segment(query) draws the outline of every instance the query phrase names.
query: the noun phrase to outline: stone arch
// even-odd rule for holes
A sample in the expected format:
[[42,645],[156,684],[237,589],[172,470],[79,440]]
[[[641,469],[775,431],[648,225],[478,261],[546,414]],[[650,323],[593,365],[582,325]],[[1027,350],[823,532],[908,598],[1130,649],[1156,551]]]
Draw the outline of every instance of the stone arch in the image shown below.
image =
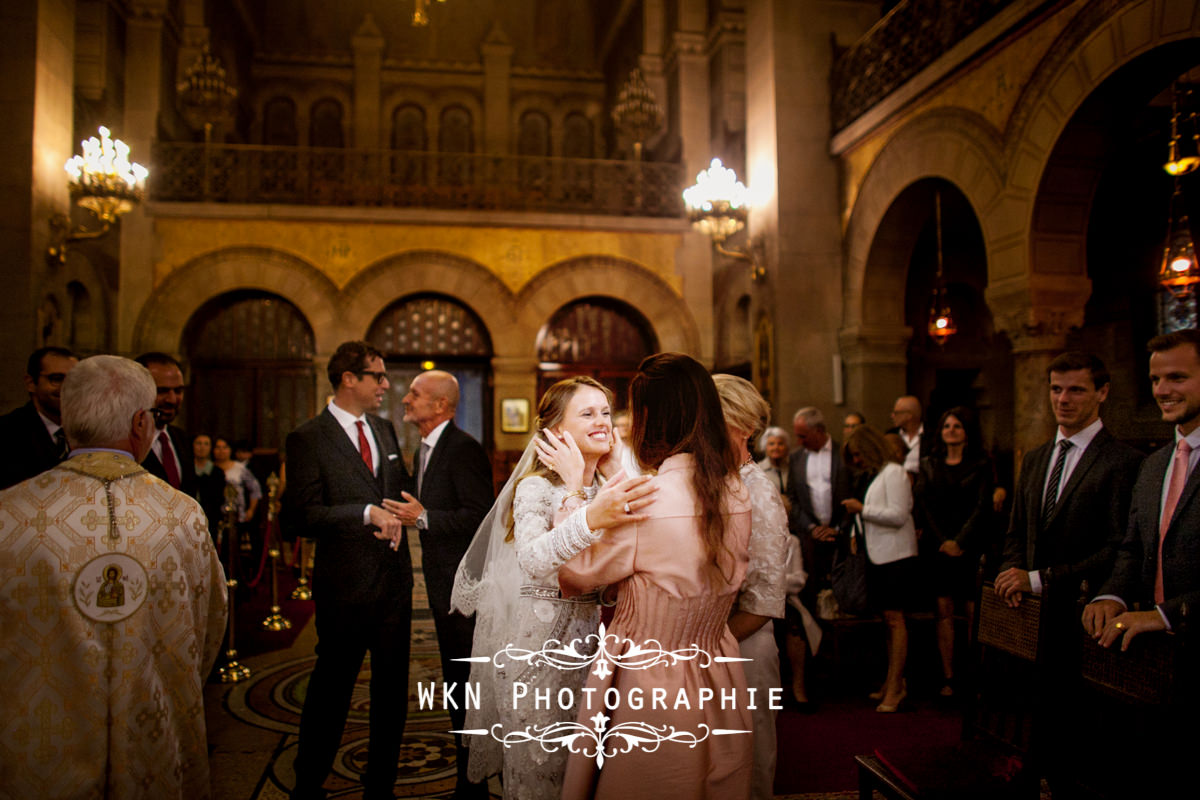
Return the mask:
[[701,352],[698,328],[694,318],[681,296],[665,282],[634,262],[612,256],[592,255],[571,258],[549,266],[522,288],[517,297],[517,332],[521,341],[513,345],[514,352],[520,354],[535,353],[537,334],[543,324],[561,307],[574,300],[589,296],[612,297],[634,308],[650,322],[662,350],[683,352],[698,357]]
[[495,356],[526,355],[514,349],[514,302],[512,294],[502,281],[481,264],[464,257],[438,251],[410,251],[381,259],[361,272],[344,288],[342,296],[342,316],[360,326],[348,332],[351,338],[360,338],[365,335],[367,326],[397,298],[417,293],[430,292],[448,296],[468,307],[481,319],[491,339]]
[[[992,269],[991,244],[997,237],[995,218],[1002,204],[1004,180],[999,166],[1002,152],[997,132],[978,115],[958,110],[939,110],[916,118],[889,141],[869,169],[859,189],[846,232],[846,259],[843,327],[847,329],[894,325],[894,320],[903,320],[903,272],[896,274],[899,265],[880,261],[887,256],[875,245],[881,222],[903,190],[924,178],[942,178],[953,184],[965,195],[981,225],[988,254],[989,282],[999,277]],[[897,279],[900,287],[899,297],[893,296]]]
[[349,337],[343,335],[344,321],[339,317],[338,288],[319,269],[295,255],[267,248],[251,247],[233,247],[212,252],[193,259],[172,272],[154,291],[139,315],[133,334],[134,351],[141,352],[152,350],[179,352],[185,325],[195,311],[211,298],[239,289],[260,289],[284,297],[299,309],[314,330],[317,353],[331,353],[339,343]]
[[[1015,241],[1001,257],[1011,272],[1029,276],[1033,284],[1047,261],[1061,262],[1065,252],[1076,271],[1069,276],[1057,274],[1053,277],[1060,289],[1068,276],[1082,305],[1090,289],[1083,260],[1083,231],[1073,230],[1046,248],[1047,237],[1038,235],[1038,205],[1042,198],[1042,186],[1048,171],[1054,169],[1054,151],[1081,107],[1116,71],[1161,46],[1200,37],[1200,0],[1148,0],[1112,12],[1111,3],[1094,0],[1078,13],[1050,48],[1018,102],[1012,117],[1005,158],[1009,168],[1004,214],[995,226]],[[1052,251],[1055,259],[1044,257]],[[1078,197],[1067,198],[1077,204]]]

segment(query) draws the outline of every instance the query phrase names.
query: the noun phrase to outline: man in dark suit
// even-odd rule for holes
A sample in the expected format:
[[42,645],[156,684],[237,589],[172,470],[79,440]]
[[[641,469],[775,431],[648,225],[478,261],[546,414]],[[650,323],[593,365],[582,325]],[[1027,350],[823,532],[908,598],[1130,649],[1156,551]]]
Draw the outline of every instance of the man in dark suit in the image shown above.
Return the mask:
[[[1149,370],[1153,392],[1164,420],[1175,424],[1174,442],[1148,457],[1140,470],[1134,490],[1126,534],[1118,550],[1111,577],[1100,590],[1098,597],[1085,608],[1084,626],[1106,647],[1119,640],[1124,651],[1135,636],[1144,632],[1181,629],[1188,609],[1200,608],[1200,472],[1194,469],[1200,457],[1200,331],[1184,330],[1156,337],[1147,344],[1151,352]],[[1144,610],[1129,610],[1134,603]]]
[[191,497],[196,497],[196,482],[194,457],[190,440],[181,428],[172,424],[177,418],[185,390],[181,364],[167,353],[147,352],[134,359],[147,368],[155,380],[157,392],[153,415],[157,428],[151,451],[141,465],[148,471]]
[[[800,541],[805,568],[809,575],[801,599],[806,608],[815,610],[818,591],[830,586],[830,575],[838,531],[845,513],[842,501],[851,496],[849,473],[842,459],[840,447],[829,436],[822,412],[813,406],[797,410],[793,418],[793,429],[798,447],[790,456],[787,495],[790,502],[789,529]],[[804,677],[804,669],[808,646],[799,617],[790,611],[787,620],[786,651],[791,669],[793,698],[804,708],[808,703]]]
[[897,397],[890,415],[894,426],[886,432],[899,435],[904,444],[906,456],[903,465],[906,471],[914,478],[919,471],[919,463],[921,458],[928,454],[932,445],[923,424],[923,409],[919,398],[911,395]]
[[319,798],[341,741],[355,683],[366,652],[371,652],[369,743],[363,797],[367,800],[392,797],[407,709],[413,574],[401,521],[383,507],[386,498],[397,498],[409,481],[392,424],[370,413],[378,408],[389,386],[381,354],[366,342],[346,342],[333,354],[327,370],[334,397],[323,412],[287,436],[287,482],[283,500],[285,518],[304,536],[316,540],[313,585],[318,652],[301,718],[292,798]]
[[1103,362],[1091,353],[1067,352],[1053,359],[1048,368],[1049,397],[1058,427],[1055,438],[1026,454],[1016,488],[1000,571],[994,582],[995,593],[1012,606],[1018,606],[1026,594],[1045,594],[1041,621],[1048,633],[1034,723],[1038,754],[1055,796],[1071,796],[1075,776],[1080,774],[1086,738],[1078,722],[1081,699],[1078,678],[1081,638],[1078,632],[1078,604],[1084,580],[1093,590],[1109,573],[1128,513],[1132,484],[1143,454],[1118,441],[1103,426],[1099,412],[1108,395],[1110,379]]
[[1067,352],[1054,359],[1048,369],[1050,400],[1058,427],[1055,439],[1032,450],[1024,459],[1013,502],[1011,519],[994,591],[1012,605],[1018,605],[1023,594],[1041,594],[1044,588],[1052,587],[1054,601],[1075,609],[1084,579],[1094,589],[1107,577],[1124,531],[1134,476],[1143,454],[1117,440],[1103,426],[1099,411],[1108,394],[1110,379],[1102,360],[1088,353]]
[[6,455],[0,465],[0,489],[7,488],[50,469],[66,458],[69,450],[61,424],[60,393],[62,381],[77,362],[76,356],[69,350],[59,347],[42,347],[32,353],[28,360],[24,382],[30,398],[29,402],[0,418],[0,447]]
[[[452,694],[459,707],[449,709],[454,729],[463,729],[465,722],[462,691],[469,678],[469,664],[452,660],[471,656],[474,620],[449,609],[455,572],[477,529],[494,501],[490,462],[482,446],[453,422],[459,398],[458,383],[452,374],[432,369],[415,377],[404,399],[405,421],[416,425],[423,439],[413,464],[417,476],[416,495],[404,493],[404,502],[385,501],[385,507],[397,514],[406,524],[419,528],[426,590],[435,625],[444,680],[458,686]],[[454,798],[487,797],[486,785],[470,783],[466,776],[468,752],[456,733],[458,775]]]

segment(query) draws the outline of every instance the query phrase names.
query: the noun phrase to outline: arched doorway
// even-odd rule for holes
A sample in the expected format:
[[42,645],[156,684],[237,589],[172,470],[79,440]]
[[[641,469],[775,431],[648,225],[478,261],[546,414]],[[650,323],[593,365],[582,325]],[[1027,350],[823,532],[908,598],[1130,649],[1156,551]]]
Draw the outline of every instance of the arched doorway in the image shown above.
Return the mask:
[[617,409],[626,408],[629,383],[642,359],[658,350],[657,340],[649,323],[637,310],[627,304],[613,298],[593,296],[574,301],[560,308],[540,330],[537,341],[538,365],[538,397],[557,380],[574,375],[590,375],[608,386],[614,393]]
[[417,294],[397,300],[378,315],[367,332],[366,339],[384,354],[391,387],[380,413],[393,421],[404,453],[409,457],[418,449],[420,438],[414,426],[403,424],[403,398],[412,380],[422,371],[436,368],[452,373],[459,382],[460,398],[455,423],[491,450],[491,363],[492,347],[488,331],[480,319],[471,309],[451,298],[435,294]]
[[189,429],[193,433],[204,431],[237,439],[246,439],[259,448],[280,449],[288,433],[315,413],[317,402],[313,363],[315,351],[314,334],[303,314],[290,302],[272,293],[254,290],[239,290],[214,297],[192,315],[183,332],[183,352],[191,367],[192,379],[186,404]]

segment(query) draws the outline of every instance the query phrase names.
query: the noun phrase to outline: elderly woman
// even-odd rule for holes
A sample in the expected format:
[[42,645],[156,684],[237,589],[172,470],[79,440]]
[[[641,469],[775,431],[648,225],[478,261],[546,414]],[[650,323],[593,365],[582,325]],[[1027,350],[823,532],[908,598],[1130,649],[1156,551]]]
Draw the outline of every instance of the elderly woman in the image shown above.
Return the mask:
[[[787,598],[787,575],[789,535],[787,514],[778,488],[753,461],[748,450],[748,441],[769,418],[770,407],[752,383],[735,376],[717,373],[713,378],[719,394],[731,445],[741,466],[739,472],[750,494],[751,520],[748,569],[729,621],[730,630],[738,640],[742,657],[752,659],[743,664],[748,686],[758,689],[758,697],[768,697],[769,690],[780,685],[779,657],[770,620],[784,618]],[[759,703],[753,713],[754,729],[754,770],[751,798],[772,798],[776,761],[775,711],[766,703]],[[767,431],[763,438],[769,438],[772,430],[784,432],[776,427]],[[786,464],[786,439],[782,439],[784,458]]]
[[765,457],[756,464],[766,474],[772,483],[786,500],[789,477],[789,467],[790,437],[785,429],[773,426],[766,429],[759,441],[759,449],[765,453]]

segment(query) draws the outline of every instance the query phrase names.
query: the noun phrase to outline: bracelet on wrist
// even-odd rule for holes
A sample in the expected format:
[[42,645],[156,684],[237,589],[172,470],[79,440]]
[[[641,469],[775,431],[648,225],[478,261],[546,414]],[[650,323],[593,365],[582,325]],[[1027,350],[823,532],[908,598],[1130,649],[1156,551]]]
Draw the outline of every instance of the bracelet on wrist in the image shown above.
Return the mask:
[[577,497],[584,501],[587,501],[587,495],[585,491],[581,489],[577,489],[564,495],[564,496],[560,502],[560,508],[566,508],[567,501]]

